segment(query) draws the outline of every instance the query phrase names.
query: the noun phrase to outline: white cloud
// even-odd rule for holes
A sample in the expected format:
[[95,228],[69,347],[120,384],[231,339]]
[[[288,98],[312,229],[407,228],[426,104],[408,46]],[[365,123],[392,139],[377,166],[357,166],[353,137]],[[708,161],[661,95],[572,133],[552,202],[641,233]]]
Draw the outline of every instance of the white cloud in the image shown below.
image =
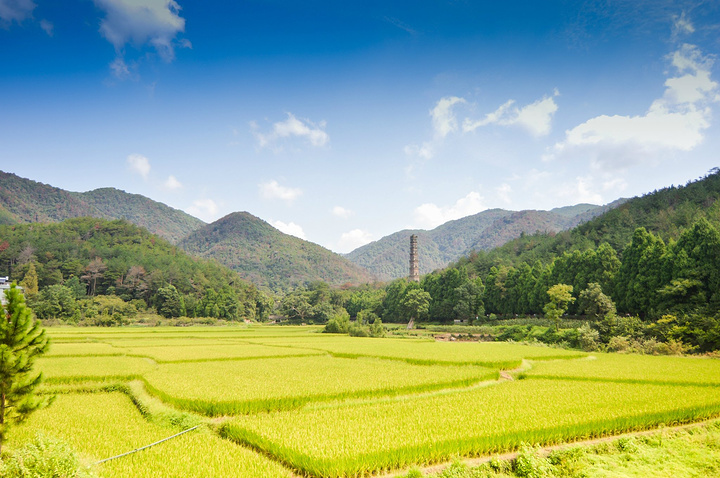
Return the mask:
[[350,210],[340,206],[335,206],[332,210],[332,214],[336,216],[344,219],[348,219],[350,217],[354,214],[353,211]]
[[4,23],[9,24],[13,22],[21,23],[24,20],[31,17],[34,9],[37,7],[33,0],[0,0],[0,18]]
[[[504,126],[518,125],[524,128],[533,135],[537,137],[547,135],[550,131],[552,118],[554,114],[558,109],[553,97],[546,96],[541,99],[536,101],[521,108],[515,107],[515,100],[509,100],[499,107],[494,112],[486,114],[484,118],[479,120],[473,120],[466,118],[463,123],[463,132],[471,132],[480,127],[492,124],[496,124]],[[553,96],[558,96],[559,94],[556,89]]]
[[147,179],[151,168],[149,160],[145,156],[138,154],[132,154],[127,157],[127,163],[131,171],[140,175],[145,179]]
[[372,234],[366,231],[359,229],[354,229],[350,231],[343,233],[337,244],[337,251],[343,253],[351,252],[352,250],[372,242],[374,239]]
[[293,222],[285,223],[281,221],[272,221],[271,224],[283,233],[297,237],[301,239],[306,240],[305,234],[301,226]]
[[192,206],[186,209],[186,212],[207,222],[210,222],[216,219],[218,214],[219,208],[217,204],[211,199],[206,198],[204,199],[199,199],[194,201]]
[[592,118],[567,131],[564,141],[557,143],[544,159],[551,159],[564,154],[575,157],[584,152],[590,156],[593,166],[597,169],[623,169],[646,158],[667,151],[691,151],[703,141],[705,129],[709,128],[711,117],[711,103],[720,101],[719,84],[711,80],[710,75],[713,59],[704,56],[696,46],[686,44],[671,55],[673,65],[679,75],[665,80],[666,89],[662,98],[654,100],[645,114],[633,116],[603,115]]
[[451,97],[445,97],[439,100],[435,107],[430,112],[433,126],[436,138],[444,138],[450,133],[456,131],[458,127],[454,112],[452,110],[454,105],[466,102],[463,98],[453,96]]
[[[176,46],[189,47],[189,43],[185,41],[176,41],[176,36],[185,30],[185,20],[179,16],[181,8],[177,2],[172,0],[94,0],[95,5],[105,13],[100,25],[100,32],[115,48],[118,59],[123,59],[125,45],[130,44],[138,48],[147,44],[151,45],[166,62],[174,59]],[[113,68],[114,73],[123,72],[122,67],[118,70]]]
[[441,207],[431,203],[425,203],[415,209],[413,214],[415,222],[418,227],[426,228],[430,229],[438,226],[448,221],[475,214],[486,209],[484,202],[484,198],[477,192],[472,192],[457,201],[454,205],[450,206]]
[[280,199],[285,201],[291,203],[301,195],[302,195],[302,190],[298,188],[290,188],[280,185],[277,181],[273,180],[258,185],[262,197],[268,199]]
[[302,120],[297,118],[291,113],[287,113],[287,119],[273,124],[273,128],[270,133],[264,134],[257,131],[258,127],[254,121],[250,123],[253,134],[255,136],[260,147],[271,146],[281,140],[293,137],[305,138],[312,146],[319,147],[327,145],[329,141],[329,136],[324,130],[326,123],[322,120],[318,125],[306,119]]
[[171,190],[175,190],[183,188],[183,184],[176,179],[173,175],[170,175],[164,183],[164,187],[167,189]]
[[53,23],[49,22],[48,20],[42,19],[40,22],[40,26],[43,31],[45,31],[46,34],[51,37],[54,35],[54,27]]

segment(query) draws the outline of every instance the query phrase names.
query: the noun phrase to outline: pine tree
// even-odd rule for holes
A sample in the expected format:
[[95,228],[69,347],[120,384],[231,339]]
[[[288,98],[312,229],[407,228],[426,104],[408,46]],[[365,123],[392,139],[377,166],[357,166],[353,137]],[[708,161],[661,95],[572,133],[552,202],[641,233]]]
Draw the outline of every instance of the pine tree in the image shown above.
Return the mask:
[[22,422],[34,411],[44,407],[49,403],[47,399],[39,397],[35,392],[42,379],[41,373],[33,373],[33,365],[36,358],[48,350],[48,340],[39,321],[32,318],[31,310],[26,306],[24,297],[14,282],[5,293],[8,302],[2,306],[2,317],[0,317],[0,448],[5,440],[7,432],[11,424]]
[[24,278],[20,283],[20,285],[23,289],[23,292],[26,298],[32,303],[38,294],[38,277],[34,261],[30,265],[28,270]]

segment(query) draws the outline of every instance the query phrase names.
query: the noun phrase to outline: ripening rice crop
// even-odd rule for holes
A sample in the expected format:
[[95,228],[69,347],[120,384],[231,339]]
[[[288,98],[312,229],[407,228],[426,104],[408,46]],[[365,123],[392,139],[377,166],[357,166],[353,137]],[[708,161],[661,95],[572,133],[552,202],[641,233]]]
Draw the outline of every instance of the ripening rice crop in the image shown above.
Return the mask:
[[709,385],[720,386],[720,360],[692,357],[660,356],[632,355],[596,353],[585,359],[575,360],[571,362],[553,362],[535,363],[532,369],[526,373],[527,377],[532,378],[539,377],[584,380],[623,381],[631,383],[686,384]]
[[[80,454],[82,461],[88,464],[141,447],[175,434],[176,430],[166,428],[144,421],[128,398],[120,393],[100,393],[96,394],[72,394],[60,395],[51,406],[31,416],[29,423],[13,429],[10,446],[29,440],[38,430],[67,442]],[[290,473],[280,465],[263,456],[224,440],[204,430],[191,432],[140,452],[93,467],[96,473],[104,478],[127,477],[186,477],[191,476],[214,477],[290,477]]]
[[209,415],[230,414],[297,407],[309,401],[364,396],[374,396],[407,393],[456,386],[465,386],[482,380],[495,379],[498,373],[485,368],[474,366],[439,366],[413,365],[404,362],[362,358],[358,359],[334,358],[327,355],[314,357],[272,358],[260,360],[162,364],[155,370],[144,375],[150,391],[164,400],[180,407]]
[[81,340],[89,339],[100,341],[107,341],[127,339],[171,338],[218,338],[222,339],[233,338],[248,338],[308,336],[315,335],[322,328],[318,326],[293,327],[246,325],[231,325],[224,327],[210,327],[194,326],[190,328],[166,327],[141,328],[137,327],[119,328],[107,328],[47,329],[51,337],[60,341]]
[[500,368],[514,368],[520,365],[522,359],[576,358],[586,355],[582,353],[551,348],[499,342],[440,342],[432,340],[405,339],[397,338],[372,339],[334,335],[303,340],[295,338],[284,339],[278,338],[252,341],[256,343],[291,345],[297,347],[315,348],[343,356],[367,356],[405,360],[412,363],[431,364],[453,363],[458,364],[472,364]]
[[493,386],[431,396],[347,406],[294,410],[238,417],[222,430],[226,436],[241,443],[246,443],[272,454],[291,466],[314,476],[349,476],[410,465],[448,460],[453,456],[471,456],[517,448],[522,443],[552,443],[704,418],[720,414],[720,396],[715,388],[549,380],[538,379],[503,383]]
[[110,355],[121,355],[123,354],[122,350],[117,349],[106,343],[86,342],[69,342],[59,343],[52,340],[49,352],[44,356],[87,356]]
[[151,360],[138,357],[114,356],[86,356],[84,357],[55,357],[39,358],[36,363],[36,369],[42,372],[44,379],[50,382],[71,381],[120,377],[126,378],[139,376],[154,369],[156,365]]
[[322,351],[303,349],[296,349],[284,347],[273,347],[244,343],[229,344],[225,343],[212,343],[200,345],[168,346],[129,347],[125,349],[129,355],[147,356],[159,362],[182,362],[216,360],[250,359],[266,357],[321,355]]

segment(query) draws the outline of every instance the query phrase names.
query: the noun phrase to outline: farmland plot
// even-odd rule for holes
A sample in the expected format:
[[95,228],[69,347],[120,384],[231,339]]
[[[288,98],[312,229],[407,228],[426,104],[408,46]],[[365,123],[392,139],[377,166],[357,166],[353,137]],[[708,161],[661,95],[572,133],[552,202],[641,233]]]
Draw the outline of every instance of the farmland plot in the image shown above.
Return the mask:
[[238,442],[252,444],[315,476],[348,476],[410,465],[447,460],[455,455],[472,456],[514,449],[521,443],[554,443],[709,417],[720,413],[720,394],[714,388],[648,385],[640,387],[632,384],[543,380],[538,379],[513,382],[433,397],[409,398],[400,402],[371,403],[346,407],[284,411],[236,418],[225,427],[224,434]]
[[216,362],[162,364],[155,370],[144,375],[150,389],[164,400],[186,409],[209,415],[217,415],[294,408],[308,402],[367,396],[389,395],[471,385],[482,380],[495,380],[498,372],[477,366],[441,366],[413,365],[402,362],[363,358],[356,359],[338,358],[326,356],[274,358],[237,362],[220,361]]
[[[443,342],[404,338],[370,339],[317,333],[317,327],[231,327],[79,329],[48,329],[54,340],[50,354],[36,361],[47,380],[44,391],[60,394],[54,404],[32,417],[29,423],[16,429],[15,441],[31,436],[37,429],[69,441],[90,462],[146,444],[174,433],[178,414],[208,426],[203,433],[194,432],[138,454],[96,467],[100,476],[288,476],[288,469],[305,476],[350,476],[518,448],[521,443],[553,443],[720,416],[720,360],[585,353],[511,343]],[[516,368],[525,359],[530,368],[521,373],[526,380],[498,381],[499,369]],[[126,396],[108,391],[121,389],[130,394],[148,419],[142,418]],[[151,403],[157,410],[151,413],[144,403]]]
[[370,339],[364,340],[352,337],[330,335],[307,340],[300,338],[270,338],[262,340],[252,340],[256,343],[289,345],[299,347],[312,347],[342,356],[362,356],[395,359],[421,364],[470,364],[505,369],[518,367],[523,359],[531,359],[540,360],[584,357],[583,353],[545,347],[535,347],[517,344],[493,342],[437,342],[433,340],[406,339],[398,338]]
[[720,365],[717,360],[692,357],[632,355],[599,353],[595,353],[586,359],[573,361],[572,364],[556,362],[538,363],[534,364],[533,369],[526,373],[527,378],[557,378],[579,380],[624,381],[630,383],[682,384],[695,385],[709,385],[720,386]]
[[[165,438],[175,432],[144,420],[127,397],[118,393],[68,394],[59,395],[52,406],[33,415],[28,423],[13,430],[11,445],[30,439],[39,431],[69,443],[80,455],[82,461],[89,465],[106,458],[120,454]],[[207,431],[195,431],[135,454],[95,466],[95,470],[101,477],[185,477],[192,476],[215,477],[290,477],[290,472],[271,460],[249,450],[232,444]]]

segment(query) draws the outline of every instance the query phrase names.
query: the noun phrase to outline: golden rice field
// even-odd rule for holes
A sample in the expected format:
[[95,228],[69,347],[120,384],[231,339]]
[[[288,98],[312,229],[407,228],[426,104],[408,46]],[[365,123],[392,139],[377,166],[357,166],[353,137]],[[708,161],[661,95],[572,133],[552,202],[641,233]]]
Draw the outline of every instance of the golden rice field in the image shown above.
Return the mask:
[[[50,328],[51,351],[36,363],[46,379],[44,393],[57,395],[53,403],[10,432],[9,449],[40,433],[66,441],[97,476],[178,477],[182,476],[235,477],[335,477],[366,476],[444,461],[517,449],[523,443],[551,444],[720,417],[720,360],[696,358],[586,353],[510,343],[444,342],[413,338],[361,338],[321,334],[317,327],[240,326],[173,328]],[[147,445],[198,424],[200,428],[137,453],[99,464],[100,460]]]

